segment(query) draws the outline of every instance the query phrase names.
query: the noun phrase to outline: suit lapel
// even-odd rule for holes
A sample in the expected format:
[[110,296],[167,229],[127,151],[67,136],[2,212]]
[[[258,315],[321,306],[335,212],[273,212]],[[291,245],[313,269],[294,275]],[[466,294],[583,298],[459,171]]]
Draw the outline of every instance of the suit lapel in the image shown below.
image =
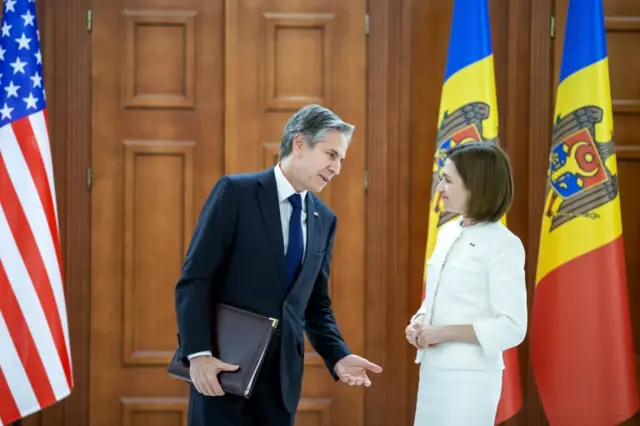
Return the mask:
[[453,245],[460,236],[461,235],[459,230],[452,230],[447,234],[442,234],[438,237],[442,239],[442,245],[438,253],[434,252],[434,264],[430,266],[434,268],[433,272],[427,272],[432,273],[435,278],[433,282],[429,281],[427,283],[427,288],[431,287],[432,296],[429,308],[429,312],[432,312],[437,292],[440,285],[442,270]]
[[322,229],[322,225],[320,216],[316,209],[314,196],[310,191],[307,195],[306,205],[307,203],[307,245],[303,267],[309,264],[308,260],[312,258],[317,253],[321,243]]
[[280,280],[284,281],[284,274],[283,270],[284,264],[284,246],[282,234],[282,227],[278,199],[277,187],[273,170],[266,171],[259,181],[260,183],[257,194],[261,209],[260,209],[266,230],[273,249],[274,259]]

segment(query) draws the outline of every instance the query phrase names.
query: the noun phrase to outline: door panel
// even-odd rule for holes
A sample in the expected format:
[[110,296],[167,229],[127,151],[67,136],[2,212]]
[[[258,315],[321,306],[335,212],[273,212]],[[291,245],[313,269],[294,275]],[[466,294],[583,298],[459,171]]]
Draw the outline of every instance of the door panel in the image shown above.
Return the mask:
[[[226,81],[225,166],[228,173],[242,172],[265,168],[277,162],[280,140],[286,120],[299,108],[310,103],[318,103],[333,110],[345,120],[356,125],[356,131],[341,174],[319,195],[338,216],[338,228],[333,256],[330,291],[337,320],[352,351],[362,353],[364,349],[364,274],[365,266],[364,209],[366,46],[364,22],[365,1],[322,0],[226,0]],[[334,383],[320,358],[306,340],[305,370],[303,393],[296,425],[362,425],[364,421],[363,390]]]
[[[224,173],[264,170],[276,161],[284,121],[298,108],[311,102],[330,107],[357,128],[342,174],[320,195],[339,217],[339,228],[335,244],[331,288],[336,316],[353,352],[364,351],[364,263],[365,65],[364,2],[271,0],[263,1],[184,0],[178,8],[172,0],[95,0],[92,38],[93,140],[91,328],[90,406],[91,426],[151,424],[158,425],[186,424],[187,386],[166,375],[166,366],[177,344],[173,295],[182,260],[203,203],[213,184]],[[323,363],[307,343],[306,369],[297,425],[363,425],[363,390],[333,383]]]
[[184,0],[177,9],[173,0],[98,0],[94,2],[94,26],[92,35],[93,141],[91,328],[91,369],[90,426],[181,425],[186,423],[187,385],[167,376],[166,366],[177,344],[173,294],[183,257],[202,204],[211,187],[222,172],[223,100],[223,3],[204,0]]

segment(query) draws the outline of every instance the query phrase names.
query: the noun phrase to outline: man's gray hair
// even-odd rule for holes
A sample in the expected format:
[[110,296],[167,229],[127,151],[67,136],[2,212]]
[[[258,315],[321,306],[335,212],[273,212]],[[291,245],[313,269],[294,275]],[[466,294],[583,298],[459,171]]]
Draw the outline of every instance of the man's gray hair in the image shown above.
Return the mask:
[[355,126],[341,120],[339,116],[330,110],[315,104],[304,106],[299,110],[289,119],[284,128],[280,149],[279,158],[283,159],[292,153],[293,141],[296,135],[302,134],[308,146],[312,148],[319,142],[323,141],[327,130],[336,130],[343,134],[346,138],[348,143],[350,143],[355,127]]

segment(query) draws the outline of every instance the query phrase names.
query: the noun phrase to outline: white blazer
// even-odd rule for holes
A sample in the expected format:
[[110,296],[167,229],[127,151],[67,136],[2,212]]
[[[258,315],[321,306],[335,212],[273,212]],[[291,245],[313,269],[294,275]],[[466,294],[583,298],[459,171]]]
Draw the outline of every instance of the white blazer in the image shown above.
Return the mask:
[[432,256],[427,260],[427,274],[426,293],[421,307],[411,320],[434,326],[472,324],[480,345],[462,342],[445,342],[432,347],[418,350],[416,363],[426,363],[434,367],[449,369],[500,370],[504,368],[502,352],[520,344],[525,338],[527,327],[527,294],[525,278],[525,252],[521,240],[499,222],[484,222],[468,227],[461,227],[461,220],[455,220],[443,225],[440,229]]

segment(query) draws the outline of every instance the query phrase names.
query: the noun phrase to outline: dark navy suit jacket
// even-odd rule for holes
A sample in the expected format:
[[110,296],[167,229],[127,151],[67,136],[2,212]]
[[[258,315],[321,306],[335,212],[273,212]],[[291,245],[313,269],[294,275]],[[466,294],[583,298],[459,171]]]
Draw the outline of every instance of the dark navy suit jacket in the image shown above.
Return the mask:
[[307,244],[304,262],[297,279],[288,291],[284,292],[284,248],[276,182],[272,168],[260,173],[226,176],[216,183],[204,206],[189,247],[175,294],[180,350],[185,362],[187,355],[202,351],[212,350],[210,319],[212,302],[217,301],[279,319],[280,345],[280,382],[284,404],[289,412],[295,412],[300,398],[304,355],[304,330],[313,347],[324,360],[333,378],[338,380],[333,369],[336,362],[350,353],[340,333],[333,314],[328,289],[332,249],[336,228],[337,218],[321,200],[310,192],[306,195],[307,211]]

